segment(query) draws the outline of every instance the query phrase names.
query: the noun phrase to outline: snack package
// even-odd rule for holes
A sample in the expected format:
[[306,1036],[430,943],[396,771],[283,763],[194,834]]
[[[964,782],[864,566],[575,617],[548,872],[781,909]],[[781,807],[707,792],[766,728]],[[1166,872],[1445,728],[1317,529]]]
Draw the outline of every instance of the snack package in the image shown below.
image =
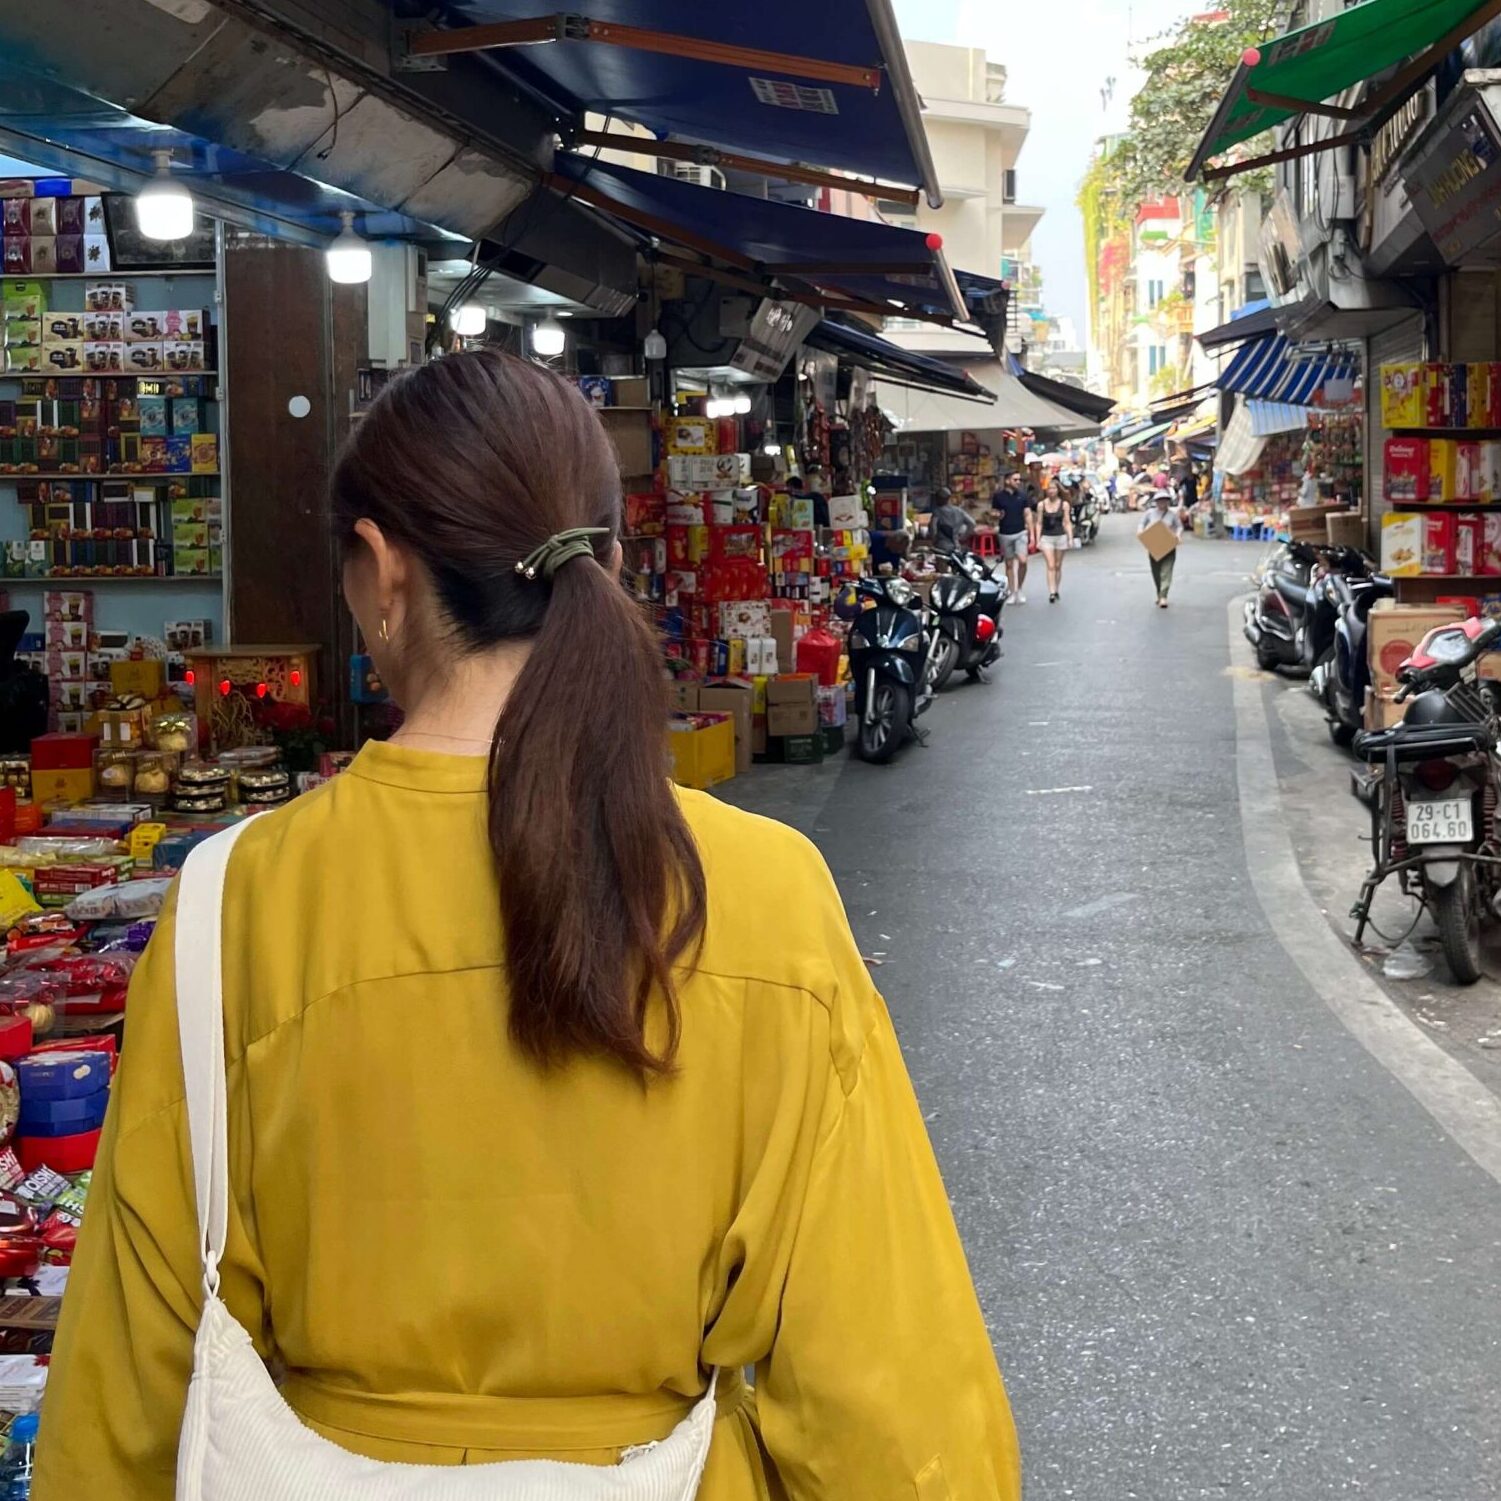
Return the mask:
[[157,916],[171,884],[171,878],[153,877],[100,887],[76,897],[63,911],[73,921],[91,921],[153,918]]
[[0,867],[0,928],[7,931],[19,924],[23,919],[40,912],[40,906],[12,869]]

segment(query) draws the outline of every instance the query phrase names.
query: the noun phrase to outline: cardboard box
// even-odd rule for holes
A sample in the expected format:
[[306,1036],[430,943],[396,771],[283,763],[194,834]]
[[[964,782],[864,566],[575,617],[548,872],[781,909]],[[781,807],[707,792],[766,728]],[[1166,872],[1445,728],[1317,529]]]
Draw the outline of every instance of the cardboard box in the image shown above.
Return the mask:
[[1373,607],[1368,618],[1367,648],[1373,683],[1378,687],[1396,688],[1398,669],[1413,653],[1422,639],[1429,631],[1465,618],[1460,609],[1448,606],[1423,606],[1401,605],[1391,600],[1381,600]]
[[705,790],[734,777],[736,764],[734,723],[731,715],[696,713],[690,717],[676,715],[669,726],[669,744],[672,760],[674,781],[682,786]]
[[32,776],[32,798],[44,806],[51,803],[74,803],[84,801],[94,795],[94,773],[92,768],[60,768],[40,770],[33,767]]
[[1154,560],[1159,560],[1175,550],[1178,545],[1178,539],[1170,526],[1161,521],[1154,521],[1137,534],[1137,540],[1147,551]]
[[1423,515],[1397,512],[1382,516],[1382,528],[1380,566],[1383,572],[1393,577],[1418,577],[1422,572],[1423,546],[1424,540]]
[[1326,538],[1330,546],[1363,549],[1366,543],[1366,522],[1364,516],[1356,512],[1343,512],[1325,517]]
[[164,684],[164,663],[158,659],[112,662],[109,672],[111,687],[115,695],[135,694],[153,700],[161,694]]
[[627,478],[635,478],[652,474],[655,466],[652,429],[648,413],[614,408],[600,409],[599,415],[616,449],[621,475]]
[[[770,639],[775,643],[776,659],[781,671],[789,670],[795,660],[794,647],[794,628],[791,610],[772,609]],[[768,666],[768,672],[775,670]]]
[[743,774],[750,769],[753,756],[753,691],[749,683],[724,681],[702,685],[698,692],[698,707],[705,711],[729,714],[733,720],[735,744],[735,765],[737,774]]
[[809,675],[788,675],[769,679],[766,685],[767,734],[773,739],[791,736],[815,735],[819,726],[816,676]]
[[709,455],[716,452],[716,428],[714,423],[705,418],[676,418],[667,423],[666,434],[667,449],[670,454]]
[[1381,692],[1367,687],[1363,708],[1363,723],[1366,730],[1384,729],[1401,722],[1405,716],[1406,704],[1394,702],[1393,690]]

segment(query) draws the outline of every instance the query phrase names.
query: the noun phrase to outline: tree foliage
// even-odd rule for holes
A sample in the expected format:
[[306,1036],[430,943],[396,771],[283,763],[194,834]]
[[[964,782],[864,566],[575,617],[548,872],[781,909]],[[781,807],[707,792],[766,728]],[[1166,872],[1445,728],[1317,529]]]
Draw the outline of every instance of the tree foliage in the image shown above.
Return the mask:
[[[1287,0],[1225,0],[1214,20],[1202,17],[1182,21],[1176,29],[1157,39],[1141,61],[1147,80],[1131,103],[1128,133],[1107,161],[1110,186],[1124,203],[1137,204],[1183,191],[1185,171],[1231,79],[1244,49],[1282,31],[1288,12]],[[1263,137],[1246,143],[1247,154],[1255,154],[1266,146]],[[1239,187],[1256,185],[1237,178]]]

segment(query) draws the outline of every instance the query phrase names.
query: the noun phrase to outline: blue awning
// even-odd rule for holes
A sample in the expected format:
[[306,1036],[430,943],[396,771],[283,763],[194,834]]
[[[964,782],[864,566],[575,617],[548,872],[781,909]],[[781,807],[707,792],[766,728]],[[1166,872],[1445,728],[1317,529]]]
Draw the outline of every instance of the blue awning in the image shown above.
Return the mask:
[[931,248],[929,236],[872,220],[861,220],[698,185],[579,156],[562,154],[548,183],[563,193],[614,216],[640,233],[660,237],[749,273],[846,295],[890,313],[938,314],[964,321],[969,317],[962,296],[940,248]]
[[1300,431],[1308,427],[1311,408],[1299,405],[1250,399],[1246,401],[1253,435],[1259,438],[1286,432]]
[[1233,312],[1229,321],[1195,337],[1204,350],[1218,349],[1253,338],[1276,333],[1275,313],[1267,299],[1260,299]]
[[995,400],[995,394],[959,369],[922,354],[908,351],[868,331],[825,319],[805,339],[805,344],[837,354],[879,375],[886,381],[916,388],[966,396],[986,402]]
[[[635,123],[657,134],[788,162],[854,171],[895,184],[924,188],[935,208],[942,200],[907,62],[888,0],[827,0],[818,6],[784,0],[712,6],[693,0],[591,0],[582,23],[620,27],[622,46],[605,40],[559,39],[542,45],[498,46],[486,54],[497,67],[581,122],[586,111]],[[871,83],[829,81],[792,68],[675,54],[630,44],[630,35],[652,31],[712,50],[718,45],[873,71]],[[532,0],[452,0],[451,12],[469,25],[529,21],[548,9]]]
[[1143,428],[1127,431],[1114,439],[1114,446],[1119,449],[1133,450],[1158,446],[1173,423],[1169,421],[1150,424]]
[[1240,349],[1214,383],[1219,388],[1262,400],[1304,406],[1309,405],[1328,380],[1339,378],[1352,379],[1359,374],[1358,368],[1350,361],[1327,355],[1293,359],[1294,346],[1281,334],[1261,337]]

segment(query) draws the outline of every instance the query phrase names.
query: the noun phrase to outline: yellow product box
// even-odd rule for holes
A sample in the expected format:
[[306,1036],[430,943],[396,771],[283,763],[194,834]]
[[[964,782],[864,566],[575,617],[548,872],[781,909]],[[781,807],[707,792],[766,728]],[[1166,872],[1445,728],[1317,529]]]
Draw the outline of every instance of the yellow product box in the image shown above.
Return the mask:
[[1421,514],[1403,513],[1392,513],[1382,517],[1381,556],[1381,570],[1392,577],[1416,577],[1421,575],[1424,539],[1424,518]]
[[727,713],[697,713],[690,717],[675,717],[669,725],[669,737],[674,781],[680,785],[704,791],[734,777],[735,771],[734,716]]
[[1421,428],[1426,424],[1426,387],[1425,368],[1420,362],[1382,364],[1380,368],[1380,400],[1382,425],[1388,429]]
[[151,700],[159,697],[164,687],[164,663],[158,659],[111,662],[109,671],[111,687],[115,694],[136,694]]
[[44,806],[56,803],[73,804],[92,798],[95,788],[93,768],[75,768],[38,770],[33,767],[32,776],[33,800]]
[[764,716],[767,709],[767,691],[768,677],[763,675],[757,675],[752,678],[752,713],[756,716]]
[[130,832],[128,847],[129,853],[138,866],[147,866],[151,864],[155,847],[166,835],[167,827],[164,823],[147,822],[136,825]]
[[716,451],[715,424],[705,418],[678,418],[668,422],[666,426],[667,450],[669,454],[687,455],[698,454],[712,454]]
[[1430,503],[1445,503],[1464,498],[1460,493],[1461,487],[1460,482],[1459,445],[1454,439],[1434,438],[1429,441],[1429,490],[1428,499]]

